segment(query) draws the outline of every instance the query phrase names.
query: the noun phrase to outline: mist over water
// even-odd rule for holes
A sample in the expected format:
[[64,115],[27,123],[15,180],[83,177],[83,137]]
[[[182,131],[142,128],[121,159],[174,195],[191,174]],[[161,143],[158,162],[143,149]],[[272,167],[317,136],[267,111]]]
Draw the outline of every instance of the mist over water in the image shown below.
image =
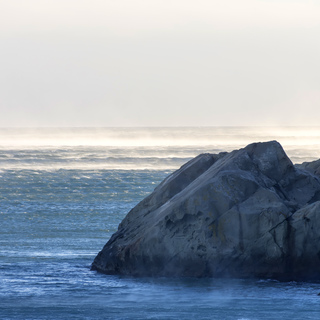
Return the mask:
[[227,279],[147,279],[103,275],[89,270],[95,256],[116,230],[118,225],[131,208],[149,194],[164,178],[191,158],[203,152],[216,153],[240,148],[254,141],[278,140],[295,163],[320,159],[320,128],[292,128],[216,127],[212,128],[126,128],[0,129],[0,319],[7,319],[233,319],[319,319],[320,311],[319,297],[320,283],[281,283],[274,281]]
[[245,146],[249,143],[276,140],[280,142],[291,159],[295,164],[320,158],[320,127],[286,127],[282,128],[270,127],[205,127],[189,128],[184,128],[44,128],[34,129],[28,128],[20,129],[0,128],[0,161],[1,169],[38,169],[42,170],[71,169],[120,169],[124,170],[139,169],[162,170],[179,168],[182,164],[201,153],[218,153],[222,151],[231,151]]
[[215,145],[223,145],[230,146],[262,141],[277,140],[285,145],[308,145],[319,144],[320,131],[320,127],[252,127],[155,127],[101,128],[0,128],[0,145],[9,147],[16,146],[81,146],[115,146],[119,147],[126,146],[183,146],[187,145],[198,146],[204,145],[208,146]]

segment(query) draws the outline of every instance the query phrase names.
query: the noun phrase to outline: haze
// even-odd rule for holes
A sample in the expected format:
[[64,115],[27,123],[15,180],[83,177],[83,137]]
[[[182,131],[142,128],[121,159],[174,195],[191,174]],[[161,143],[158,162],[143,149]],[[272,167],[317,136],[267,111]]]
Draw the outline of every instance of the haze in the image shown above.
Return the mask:
[[320,117],[320,2],[305,0],[245,0],[241,1],[189,0],[62,0],[0,0],[0,127],[6,127],[161,126],[308,125],[318,125]]

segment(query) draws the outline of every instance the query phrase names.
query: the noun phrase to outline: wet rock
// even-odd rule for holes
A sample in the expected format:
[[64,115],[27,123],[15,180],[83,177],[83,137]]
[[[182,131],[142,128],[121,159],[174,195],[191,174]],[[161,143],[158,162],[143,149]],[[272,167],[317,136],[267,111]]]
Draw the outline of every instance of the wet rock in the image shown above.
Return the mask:
[[109,274],[120,274],[140,276],[243,277],[258,277],[282,279],[286,280],[320,278],[320,240],[320,178],[308,169],[308,164],[299,167],[294,166],[278,142],[272,141],[263,143],[253,143],[242,149],[228,153],[212,154],[202,154],[190,161],[164,180],[151,194],[132,209],[121,223],[118,229],[92,263],[92,269]]

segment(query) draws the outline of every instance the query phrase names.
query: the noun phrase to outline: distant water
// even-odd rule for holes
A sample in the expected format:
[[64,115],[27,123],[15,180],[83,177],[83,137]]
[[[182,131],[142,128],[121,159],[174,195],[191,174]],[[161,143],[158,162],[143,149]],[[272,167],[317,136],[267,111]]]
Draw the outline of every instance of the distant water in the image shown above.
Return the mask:
[[279,140],[294,163],[314,160],[320,158],[320,127],[302,128],[215,127],[211,128],[175,128],[39,129],[0,129],[0,319],[243,319],[320,319],[320,283],[281,283],[276,281],[224,279],[167,279],[135,278],[103,275],[90,271],[90,265],[96,255],[114,232],[120,222],[129,210],[153,190],[165,177],[197,154],[205,152],[215,153],[237,149],[255,141]]

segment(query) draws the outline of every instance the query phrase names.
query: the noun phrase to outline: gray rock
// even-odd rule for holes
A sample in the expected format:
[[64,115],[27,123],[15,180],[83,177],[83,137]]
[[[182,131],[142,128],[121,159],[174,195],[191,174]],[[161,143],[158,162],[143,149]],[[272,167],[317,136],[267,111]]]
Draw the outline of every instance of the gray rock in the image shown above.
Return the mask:
[[118,230],[111,238],[94,260],[91,269],[110,274],[118,274],[142,276],[235,277],[259,277],[289,280],[298,279],[320,279],[320,178],[308,169],[308,165],[297,167],[293,165],[278,142],[272,141],[263,143],[253,143],[242,149],[228,153],[212,154],[202,154],[190,161],[168,177],[146,198],[131,210],[119,226]]
[[310,162],[305,162],[296,166],[299,168],[304,169],[310,172],[315,175],[320,176],[320,159]]

